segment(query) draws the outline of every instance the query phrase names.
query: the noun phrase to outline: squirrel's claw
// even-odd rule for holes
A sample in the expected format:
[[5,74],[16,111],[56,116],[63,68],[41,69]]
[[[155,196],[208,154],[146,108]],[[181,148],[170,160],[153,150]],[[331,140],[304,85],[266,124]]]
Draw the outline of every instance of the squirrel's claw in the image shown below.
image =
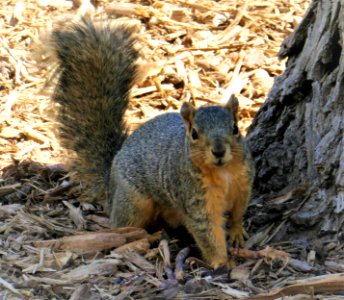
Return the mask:
[[244,236],[247,237],[247,233],[246,232],[243,228],[241,224],[237,224],[239,225],[232,225],[229,230],[230,244],[232,246],[236,248],[241,247],[239,248],[243,248],[245,244],[244,240]]

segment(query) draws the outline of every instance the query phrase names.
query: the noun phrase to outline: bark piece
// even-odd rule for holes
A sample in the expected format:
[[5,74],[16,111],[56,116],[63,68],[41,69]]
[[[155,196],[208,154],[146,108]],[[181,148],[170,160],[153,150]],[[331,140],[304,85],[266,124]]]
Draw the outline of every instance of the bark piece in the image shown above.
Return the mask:
[[102,260],[97,260],[92,262],[92,263],[82,266],[80,266],[72,270],[62,277],[73,282],[79,282],[85,280],[91,276],[94,275],[107,275],[114,274],[117,270],[117,265],[121,263],[121,261],[116,259],[106,259]]
[[91,289],[89,284],[82,284],[74,291],[70,298],[70,300],[86,300],[91,299]]
[[145,253],[146,253],[150,246],[150,244],[147,238],[142,239],[138,240],[125,244],[117,248],[110,253],[116,253],[118,254],[125,253],[130,251],[134,251],[142,254]]
[[118,247],[126,243],[126,238],[121,235],[117,233],[97,232],[90,233],[71,236],[67,236],[60,239],[37,241],[33,242],[34,246],[39,248],[44,247],[51,247],[55,249],[60,249],[73,251],[78,252],[95,252]]
[[281,289],[279,289],[270,293],[250,297],[244,299],[255,300],[271,300],[290,295],[292,295],[308,293],[312,295],[315,293],[320,293],[329,292],[333,293],[338,292],[342,292],[344,285],[344,273],[337,274],[333,274],[322,276],[315,277],[305,280],[301,280],[294,284]]

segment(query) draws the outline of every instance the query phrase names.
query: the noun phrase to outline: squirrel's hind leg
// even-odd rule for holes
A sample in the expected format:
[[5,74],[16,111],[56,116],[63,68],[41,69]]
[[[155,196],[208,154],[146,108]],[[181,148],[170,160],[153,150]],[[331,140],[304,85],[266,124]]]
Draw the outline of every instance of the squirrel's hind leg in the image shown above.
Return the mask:
[[128,226],[139,227],[143,228],[147,226],[152,223],[156,215],[156,206],[152,199],[135,191],[129,188],[125,188],[121,186],[117,186],[112,196],[111,203],[111,211],[110,218],[111,224],[115,227],[121,227]]

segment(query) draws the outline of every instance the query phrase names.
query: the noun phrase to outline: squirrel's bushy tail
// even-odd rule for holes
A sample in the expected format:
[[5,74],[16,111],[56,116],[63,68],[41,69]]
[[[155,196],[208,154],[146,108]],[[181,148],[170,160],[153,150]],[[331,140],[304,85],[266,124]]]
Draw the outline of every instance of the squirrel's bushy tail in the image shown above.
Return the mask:
[[80,21],[53,31],[51,37],[51,45],[58,62],[58,81],[52,99],[59,104],[58,119],[60,123],[60,136],[63,146],[76,152],[77,158],[71,167],[88,187],[87,192],[89,198],[104,198],[112,161],[116,153],[120,148],[127,135],[127,130],[123,118],[129,102],[129,94],[134,82],[137,70],[136,61],[138,57],[138,53],[134,46],[133,28],[127,25],[106,22],[94,24],[89,18],[85,18]]

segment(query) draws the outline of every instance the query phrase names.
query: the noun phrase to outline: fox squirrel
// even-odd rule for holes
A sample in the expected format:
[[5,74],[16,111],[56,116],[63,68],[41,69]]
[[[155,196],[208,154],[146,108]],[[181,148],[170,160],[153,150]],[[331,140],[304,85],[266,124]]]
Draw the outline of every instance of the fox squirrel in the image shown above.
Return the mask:
[[194,238],[204,258],[215,268],[228,264],[226,241],[226,213],[229,213],[229,234],[231,243],[242,247],[244,231],[242,221],[250,197],[253,173],[249,152],[237,126],[238,101],[233,95],[225,106],[209,106],[196,109],[190,103],[184,103],[179,113],[165,113],[145,123],[128,136],[124,115],[129,103],[130,91],[135,82],[137,75],[139,53],[135,46],[135,34],[130,26],[119,23],[101,22],[96,24],[88,17],[52,32],[50,43],[58,61],[58,81],[52,99],[59,104],[58,119],[60,126],[60,139],[65,147],[76,152],[77,157],[73,162],[72,168],[88,186],[87,193],[89,197],[100,200],[108,198],[110,218],[113,226],[129,226],[146,227],[159,217],[172,227],[184,225]]

